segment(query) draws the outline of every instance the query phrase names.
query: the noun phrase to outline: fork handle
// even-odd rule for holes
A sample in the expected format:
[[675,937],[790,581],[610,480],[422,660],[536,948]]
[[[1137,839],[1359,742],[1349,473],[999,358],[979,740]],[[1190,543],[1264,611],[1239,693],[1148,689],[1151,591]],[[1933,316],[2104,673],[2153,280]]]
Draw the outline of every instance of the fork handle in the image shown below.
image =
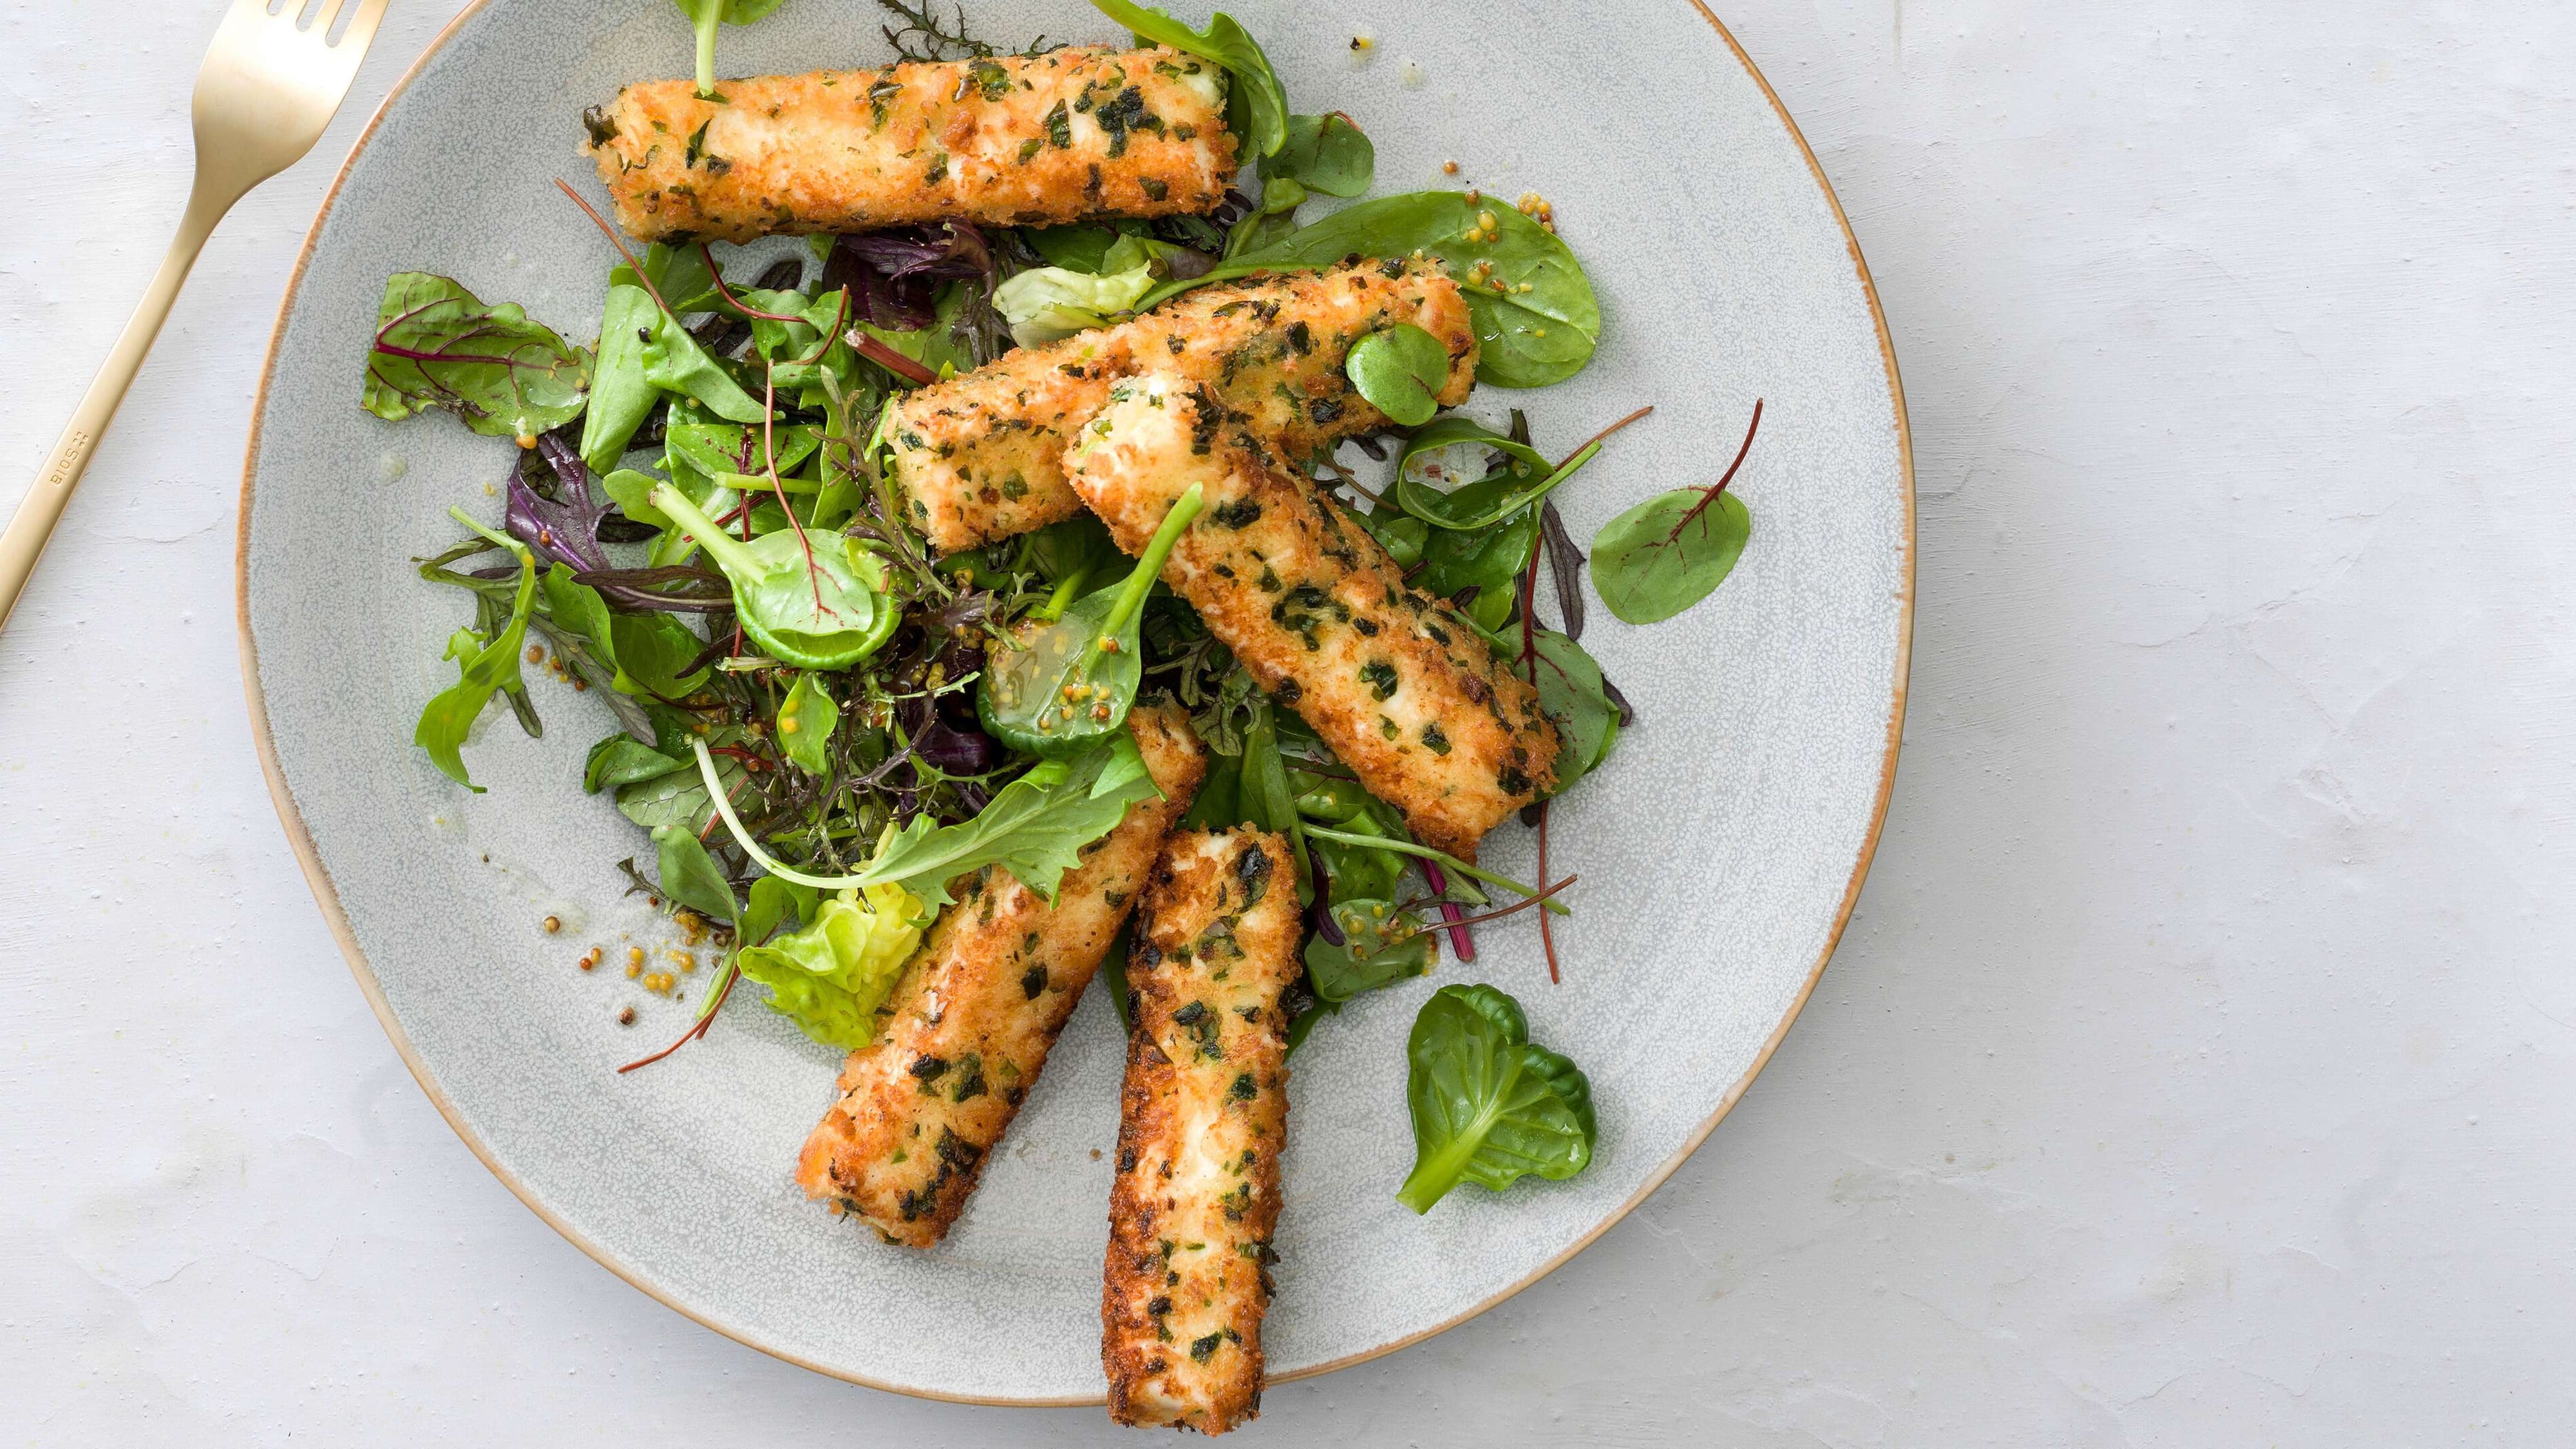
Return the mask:
[[170,312],[177,295],[213,229],[236,197],[222,197],[202,185],[193,187],[188,207],[160,268],[28,492],[0,536],[0,627],[4,627],[100,441]]

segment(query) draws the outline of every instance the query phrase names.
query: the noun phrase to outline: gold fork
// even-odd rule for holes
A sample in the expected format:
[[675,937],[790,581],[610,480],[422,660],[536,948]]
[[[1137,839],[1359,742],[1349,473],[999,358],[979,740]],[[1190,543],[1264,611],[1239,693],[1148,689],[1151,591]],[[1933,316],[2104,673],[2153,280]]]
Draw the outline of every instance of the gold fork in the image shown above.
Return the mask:
[[[0,626],[5,624],[110,420],[128,390],[203,246],[220,219],[248,190],[302,158],[316,143],[347,93],[389,0],[281,0],[237,0],[223,19],[198,75],[193,104],[196,168],[189,202],[165,260],[23,502],[0,535]],[[337,42],[329,34],[341,11],[355,7]]]

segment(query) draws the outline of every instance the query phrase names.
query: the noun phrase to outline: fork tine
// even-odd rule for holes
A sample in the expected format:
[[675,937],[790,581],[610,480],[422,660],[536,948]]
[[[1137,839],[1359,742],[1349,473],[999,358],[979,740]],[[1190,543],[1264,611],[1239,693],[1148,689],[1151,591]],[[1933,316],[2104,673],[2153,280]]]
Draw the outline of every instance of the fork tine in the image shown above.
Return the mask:
[[[326,39],[338,14],[345,6],[347,0],[320,0],[308,33],[316,39]],[[313,0],[294,0],[293,8],[300,11]]]
[[361,0],[338,44],[343,49],[353,48],[352,59],[363,56],[386,10],[389,0]]

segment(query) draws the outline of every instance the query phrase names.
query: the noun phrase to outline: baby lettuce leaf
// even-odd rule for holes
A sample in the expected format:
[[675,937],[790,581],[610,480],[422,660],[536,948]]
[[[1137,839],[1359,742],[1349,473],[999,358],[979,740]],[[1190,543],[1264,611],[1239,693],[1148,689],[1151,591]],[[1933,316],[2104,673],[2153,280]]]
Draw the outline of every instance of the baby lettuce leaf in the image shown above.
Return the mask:
[[1422,1214],[1463,1180],[1499,1193],[1526,1174],[1553,1181],[1571,1178],[1588,1166],[1597,1134],[1588,1081],[1569,1059],[1529,1042],[1525,1016],[1515,999],[1489,985],[1445,986],[1425,1001],[1408,1039],[1408,1102],[1417,1145],[1417,1164],[1397,1193],[1398,1201]]
[[1347,115],[1337,112],[1325,115],[1293,115],[1287,118],[1284,146],[1275,154],[1260,158],[1259,174],[1265,182],[1275,178],[1295,181],[1310,190],[1338,197],[1356,197],[1366,192],[1374,178],[1374,147],[1370,140]]
[[[1596,348],[1601,322],[1596,296],[1573,252],[1556,235],[1511,207],[1488,197],[1472,203],[1460,192],[1424,191],[1370,200],[1339,210],[1275,243],[1239,257],[1208,275],[1212,278],[1261,267],[1329,266],[1352,254],[1385,258],[1403,257],[1420,250],[1437,257],[1463,290],[1481,346],[1478,380],[1495,386],[1526,389],[1560,382],[1580,371]],[[1153,294],[1141,304],[1149,307],[1162,298]]]
[[537,592],[538,577],[532,554],[514,539],[485,529],[453,508],[450,515],[507,550],[518,560],[520,576],[507,623],[490,639],[472,629],[461,629],[451,635],[444,658],[460,661],[461,679],[428,702],[415,728],[415,740],[444,774],[479,794],[484,788],[473,784],[461,759],[461,748],[476,719],[496,692],[521,689],[520,656]]
[[389,276],[370,353],[361,405],[379,417],[397,421],[429,407],[453,412],[478,434],[514,437],[532,447],[537,436],[582,414],[589,383],[590,355],[528,317],[516,304],[486,305],[456,281],[431,274],[406,272]]
[[1710,497],[1706,489],[1686,488],[1657,495],[1613,518],[1595,537],[1589,571],[1604,605],[1621,620],[1642,626],[1674,617],[1710,594],[1727,578],[1749,542],[1753,522],[1748,508],[1732,491]]
[[[898,885],[882,884],[864,889],[846,889],[811,906],[803,928],[762,945],[748,945],[737,955],[741,973],[768,988],[770,1009],[790,1018],[811,1040],[846,1050],[866,1045],[874,1035],[877,1009],[894,986],[934,913]],[[755,887],[778,880],[766,876]]]
[[[611,471],[661,395],[647,377],[644,352],[660,319],[660,307],[632,268],[622,263],[612,267],[599,340],[598,354],[580,448],[581,457],[596,474]],[[664,297],[691,294],[709,285],[707,269],[696,248],[674,248],[654,242],[642,258],[646,276]]]
[[1266,158],[1279,154],[1288,138],[1289,117],[1284,89],[1259,45],[1237,20],[1221,12],[1213,15],[1205,32],[1195,32],[1163,11],[1120,0],[1093,0],[1096,8],[1143,40],[1215,62],[1232,76],[1228,106],[1228,126],[1244,144],[1246,157]]

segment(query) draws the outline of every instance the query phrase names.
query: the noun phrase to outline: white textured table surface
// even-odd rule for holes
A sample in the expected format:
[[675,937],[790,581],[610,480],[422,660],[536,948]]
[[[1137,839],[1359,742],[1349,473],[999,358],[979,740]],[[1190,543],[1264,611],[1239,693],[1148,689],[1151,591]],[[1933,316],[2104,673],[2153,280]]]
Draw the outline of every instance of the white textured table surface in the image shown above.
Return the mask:
[[[1725,15],[1800,120],[1850,211],[1886,301],[1909,391],[1920,482],[1920,600],[1908,740],[1877,866],[1841,952],[1769,1072],[1664,1191],[1567,1269],[1467,1327],[1364,1367],[1275,1390],[1255,1436],[1278,1442],[2094,1445],[2563,1443],[2576,1436],[2576,834],[2575,410],[2576,17],[2553,5],[2044,6],[1989,0],[1745,0]],[[234,650],[233,518],[246,416],[272,314],[304,227],[355,127],[456,1],[399,0],[349,109],[313,159],[251,197],[217,236],[0,649],[0,1359],[5,1442],[1124,1443],[1094,1411],[1024,1412],[917,1403],[816,1378],[698,1329],[599,1270],[519,1205],[444,1128],[371,1019],[293,865],[252,756]],[[0,205],[0,499],[31,474],[155,262],[186,186],[188,86],[218,5],[0,3]]]

